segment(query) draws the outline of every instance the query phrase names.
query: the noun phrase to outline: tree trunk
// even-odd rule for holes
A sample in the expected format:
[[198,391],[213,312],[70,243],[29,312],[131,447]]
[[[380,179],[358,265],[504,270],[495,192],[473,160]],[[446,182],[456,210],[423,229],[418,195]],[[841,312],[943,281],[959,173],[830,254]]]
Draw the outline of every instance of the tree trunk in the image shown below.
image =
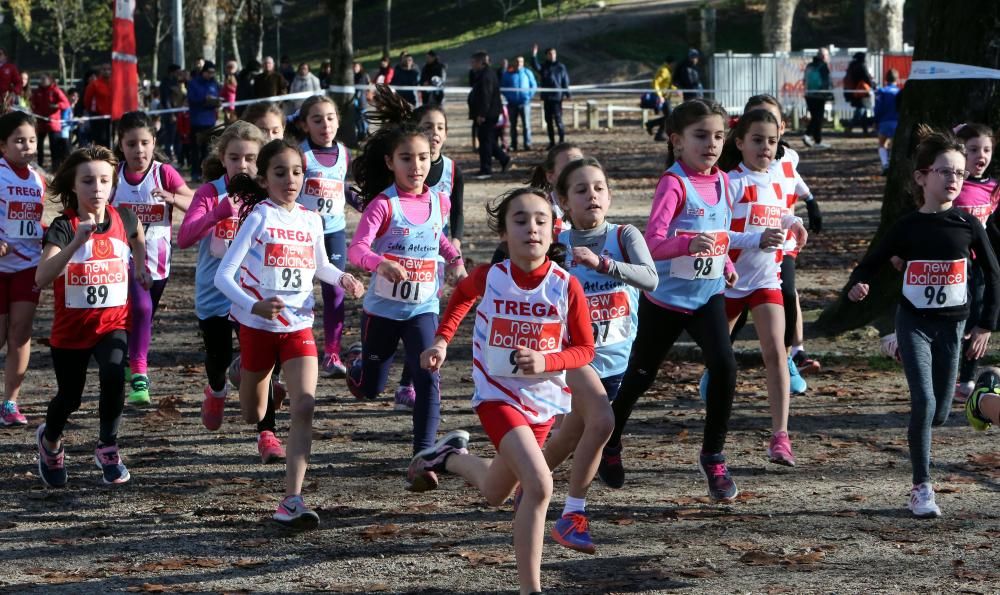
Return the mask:
[[544,19],[542,0],[537,0],[537,15],[539,20]]
[[246,6],[247,0],[241,0],[229,20],[229,28],[232,47],[231,48],[233,56],[237,63],[237,71],[241,71],[243,68],[238,40],[238,25]]
[[[883,200],[880,224],[869,247],[869,252],[901,215],[915,209],[915,204],[906,187],[912,179],[912,153],[916,145],[915,130],[918,124],[924,123],[945,131],[960,122],[1000,122],[1000,80],[962,79],[957,80],[915,80],[906,82],[901,98],[899,123],[893,142],[890,171]],[[1000,69],[1000,2],[971,3],[922,2],[918,8],[914,60],[940,61]],[[885,266],[871,283],[869,296],[863,302],[853,303],[846,299],[847,286],[835,303],[827,307],[816,324],[820,331],[833,334],[860,327],[887,313],[901,298],[901,275],[890,266]]]
[[65,20],[58,15],[52,15],[55,21],[57,40],[57,50],[61,83],[64,88],[67,83],[67,72],[65,54],[64,32]]
[[383,55],[387,56],[390,55],[391,49],[391,10],[392,0],[385,0],[384,22],[385,28],[385,35],[383,47]]
[[867,0],[865,11],[865,24],[867,48],[872,51],[903,51],[903,10],[904,0]]
[[258,63],[263,63],[264,30],[264,8],[262,0],[257,0],[256,27],[256,47],[255,58]]
[[[330,57],[331,71],[330,84],[353,88],[354,81],[353,66],[353,0],[328,0],[328,5],[330,20]],[[357,146],[354,122],[361,115],[356,113],[353,104],[353,92],[336,92],[331,94],[338,106],[341,117],[338,138],[352,148]]]
[[794,14],[799,0],[767,0],[763,21],[763,31],[764,47],[766,52],[791,52],[792,28]]
[[151,78],[155,81],[159,75],[159,55],[161,42],[162,22],[162,12],[160,4],[160,0],[154,0],[152,8],[153,12],[153,19],[155,23],[154,34],[154,46],[152,56]]
[[208,61],[212,61],[216,60],[218,29],[218,20],[217,16],[218,0],[200,0],[202,8],[202,48],[200,57]]

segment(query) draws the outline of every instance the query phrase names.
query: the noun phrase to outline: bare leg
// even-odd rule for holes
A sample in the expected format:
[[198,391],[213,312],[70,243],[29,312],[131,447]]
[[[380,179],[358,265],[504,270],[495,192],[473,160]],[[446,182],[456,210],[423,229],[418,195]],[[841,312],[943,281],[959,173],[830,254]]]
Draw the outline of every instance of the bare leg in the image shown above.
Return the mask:
[[[290,420],[286,452],[286,496],[301,494],[302,488],[311,450],[313,413],[315,404],[315,395],[318,376],[318,358],[311,356],[289,359],[282,364],[290,402]],[[267,395],[265,383],[265,400]]]
[[244,422],[250,424],[257,424],[266,414],[266,400],[268,396],[268,389],[273,368],[258,372],[252,372],[241,368],[239,393],[241,412]]
[[787,356],[784,345],[784,314],[782,306],[774,304],[762,304],[752,309],[754,324],[759,338],[766,371],[767,385],[773,432],[787,431],[789,408],[789,374],[786,360]]

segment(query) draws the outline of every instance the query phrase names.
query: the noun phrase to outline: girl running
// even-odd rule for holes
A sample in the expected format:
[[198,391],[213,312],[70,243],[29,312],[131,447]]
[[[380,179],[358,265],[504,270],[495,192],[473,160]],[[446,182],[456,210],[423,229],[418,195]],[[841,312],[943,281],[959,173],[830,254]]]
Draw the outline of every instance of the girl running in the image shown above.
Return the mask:
[[616,426],[604,450],[599,473],[604,482],[615,489],[624,486],[625,474],[621,459],[623,430],[636,401],[652,384],[667,353],[682,331],[687,331],[702,350],[710,376],[707,393],[705,428],[698,467],[706,478],[710,497],[717,501],[731,501],[739,493],[727,467],[723,451],[735,387],[736,365],[729,337],[723,289],[736,281],[736,274],[727,258],[732,200],[727,190],[728,178],[715,165],[723,145],[727,112],[713,100],[693,99],[678,106],[668,118],[668,168],[658,183],[645,236],[660,279],[655,290],[646,292],[639,298],[639,324],[631,356],[618,395],[612,404]]
[[271,102],[262,102],[249,105],[244,112],[241,119],[251,123],[258,127],[264,134],[266,141],[270,141],[284,138],[285,126],[285,120],[284,113],[278,105]]
[[878,141],[878,153],[882,170],[883,176],[888,175],[890,163],[890,154],[892,142],[898,123],[898,97],[900,90],[897,84],[899,74],[896,69],[889,69],[885,76],[885,85],[879,88],[875,93],[874,118],[877,127]]
[[3,226],[0,236],[0,347],[7,346],[4,379],[4,400],[0,408],[0,422],[5,426],[22,426],[27,424],[26,418],[19,410],[17,402],[30,358],[32,326],[40,292],[34,280],[42,249],[42,220],[45,179],[30,165],[36,155],[36,120],[29,114],[17,110],[0,117],[0,149],[3,155],[0,159],[0,220]]
[[[973,215],[985,226],[991,215],[996,209],[1000,194],[996,180],[987,175],[993,152],[993,131],[986,125],[971,123],[959,126],[956,131],[956,135],[965,146],[969,177],[962,186],[961,192],[954,202],[955,206]],[[965,333],[969,334],[979,321],[982,311],[985,282],[981,268],[973,267],[969,279],[970,315],[965,325]],[[975,372],[978,361],[966,358],[961,361],[958,379],[955,389],[954,400],[959,403],[964,403],[972,391],[974,384]],[[963,344],[964,351],[969,349],[969,343],[967,339]]]
[[571,405],[564,371],[587,366],[595,354],[586,297],[578,281],[555,263],[564,261],[562,245],[552,243],[554,214],[546,193],[534,188],[519,188],[506,193],[488,210],[490,226],[510,248],[510,259],[498,264],[480,266],[456,287],[432,345],[421,356],[421,365],[436,373],[447,358],[447,348],[462,320],[478,299],[473,340],[473,378],[475,389],[472,404],[497,453],[491,461],[467,453],[468,432],[455,430],[428,448],[417,453],[410,466],[410,475],[447,472],[458,474],[477,487],[491,506],[501,506],[519,483],[521,490],[513,521],[514,545],[521,593],[541,593],[541,560],[546,511],[552,490],[552,478],[542,448],[556,415],[568,413]]
[[[376,117],[404,124],[385,123],[370,139],[354,166],[354,176],[360,187],[360,200],[364,210],[348,253],[350,263],[374,274],[363,303],[361,344],[352,345],[347,383],[352,394],[359,398],[376,398],[384,387],[395,350],[402,339],[409,368],[412,372],[416,398],[413,409],[413,453],[433,446],[440,418],[439,379],[437,373],[420,368],[419,354],[431,345],[438,322],[439,292],[437,257],[444,256],[449,276],[460,279],[466,276],[460,253],[442,232],[450,207],[449,198],[429,189],[425,182],[430,166],[430,145],[425,134],[405,117],[396,117],[409,109],[398,96],[392,96],[389,104],[383,105]],[[435,487],[438,481],[432,472],[420,477],[408,477],[412,490],[421,491]]]
[[[265,142],[264,134],[255,126],[243,121],[237,121],[228,127],[216,141],[213,153],[218,165],[206,161],[202,172],[211,180],[197,190],[178,233],[178,246],[183,249],[198,244],[198,257],[195,273],[195,308],[205,346],[205,366],[208,379],[201,410],[202,423],[208,430],[217,430],[222,425],[225,400],[227,396],[226,375],[233,358],[233,322],[229,319],[230,301],[215,285],[214,278],[222,258],[235,235],[238,225],[238,213],[227,191],[228,182],[238,174],[257,175],[256,158]],[[274,398],[268,398],[266,414],[257,424],[257,449],[263,463],[276,462],[284,458],[284,449],[276,434]]]
[[780,276],[783,246],[790,230],[794,234],[797,247],[805,245],[807,234],[799,218],[788,212],[786,197],[794,191],[794,179],[778,175],[771,167],[778,147],[779,125],[774,115],[768,110],[754,110],[743,114],[730,136],[730,140],[742,154],[742,161],[730,174],[728,191],[734,202],[730,239],[730,254],[738,280],[725,290],[727,315],[731,329],[747,309],[752,314],[764,361],[772,424],[772,436],[767,452],[770,462],[794,467],[795,460],[787,430],[789,403],[789,360],[785,344],[785,316]]
[[240,344],[254,348],[244,350],[241,359],[240,403],[246,423],[257,423],[265,416],[271,375],[276,358],[281,361],[291,402],[291,416],[286,463],[285,495],[273,517],[277,522],[295,529],[312,529],[319,525],[319,516],[305,505],[301,493],[311,446],[312,421],[318,370],[317,353],[312,333],[313,277],[339,285],[351,296],[361,296],[363,284],[330,263],[326,257],[321,219],[296,202],[305,178],[304,158],[298,146],[277,139],[265,145],[257,158],[258,179],[263,186],[246,174],[238,174],[229,183],[230,194],[241,201],[238,230],[215,275],[215,284],[232,303],[230,314],[240,325]]
[[1000,425],[1000,368],[990,367],[980,374],[975,386],[965,405],[966,417],[971,426],[978,431],[986,431],[992,424]]
[[[344,144],[334,141],[339,128],[339,115],[332,99],[325,95],[315,95],[303,101],[298,118],[299,126],[305,137],[300,146],[305,158],[305,179],[298,202],[321,215],[323,223],[326,254],[338,269],[345,269],[346,242],[345,237],[345,183],[349,169],[349,152]],[[321,283],[323,299],[324,355],[320,373],[324,377],[344,378],[346,369],[340,358],[340,346],[344,323],[344,290],[337,284]]]
[[978,325],[968,333],[971,343],[964,356],[975,360],[984,354],[999,311],[1000,270],[983,226],[973,215],[953,207],[967,176],[965,146],[951,134],[938,133],[923,127],[917,130],[922,139],[916,149],[914,180],[918,210],[901,216],[852,273],[848,283],[850,300],[857,302],[866,298],[870,290],[869,283],[883,265],[896,256],[905,263],[902,292],[895,325],[899,351],[910,392],[911,408],[908,437],[912,469],[912,484],[908,509],[917,517],[940,517],[930,474],[931,427],[945,424],[950,412],[961,351],[964,322],[969,317],[968,268],[972,251],[977,255],[972,264],[984,271],[986,287],[983,309]]
[[63,206],[63,214],[56,218],[46,232],[34,283],[41,288],[54,282],[54,316],[50,338],[51,354],[58,387],[56,395],[49,404],[45,421],[37,430],[39,476],[48,487],[63,487],[67,482],[62,434],[69,416],[79,408],[86,381],[88,364],[92,356],[98,365],[100,390],[99,410],[100,428],[95,457],[105,484],[120,484],[130,480],[130,473],[122,462],[117,442],[124,402],[125,361],[127,356],[130,282],[147,290],[152,284],[149,272],[142,267],[129,267],[130,256],[140,263],[146,261],[143,229],[132,210],[121,206],[110,208],[109,201],[114,189],[117,162],[112,152],[104,147],[94,146],[73,152],[55,174],[49,191]]
[[145,267],[154,283],[148,291],[138,285],[139,275],[133,275],[129,305],[131,313],[131,324],[129,335],[130,392],[127,401],[138,406],[150,403],[147,357],[151,340],[153,319],[169,277],[170,269],[173,208],[187,211],[193,192],[173,167],[160,161],[156,153],[156,130],[152,119],[143,112],[129,112],[118,123],[118,156],[123,162],[119,168],[117,184],[112,200],[115,204],[131,209],[143,226],[146,244],[145,261],[134,261],[135,267]]

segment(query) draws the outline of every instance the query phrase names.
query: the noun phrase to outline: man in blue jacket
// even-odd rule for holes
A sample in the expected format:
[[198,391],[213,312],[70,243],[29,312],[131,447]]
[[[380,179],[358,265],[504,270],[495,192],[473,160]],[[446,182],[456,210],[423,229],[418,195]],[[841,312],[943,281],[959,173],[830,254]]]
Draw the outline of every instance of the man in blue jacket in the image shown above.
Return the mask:
[[193,142],[193,150],[191,166],[193,179],[196,183],[201,180],[201,163],[208,153],[209,131],[215,128],[218,119],[219,95],[219,85],[215,78],[216,72],[214,62],[206,61],[199,76],[192,78],[188,84],[188,91],[187,95],[191,122],[191,131]]
[[562,117],[562,99],[570,97],[569,89],[570,81],[567,69],[562,63],[558,62],[556,48],[550,48],[546,50],[546,63],[539,63],[537,55],[539,46],[535,43],[532,49],[533,67],[541,73],[541,89],[553,89],[542,91],[543,107],[549,141],[548,149],[555,145],[555,133],[557,129],[560,143],[565,141],[565,132]]
[[523,119],[523,144],[525,150],[531,150],[532,146],[531,123],[531,101],[534,95],[537,84],[534,74],[530,69],[525,68],[524,56],[517,56],[515,66],[504,73],[501,82],[501,87],[511,89],[519,89],[515,91],[501,91],[507,102],[510,119],[511,139],[511,150],[518,151],[518,120]]

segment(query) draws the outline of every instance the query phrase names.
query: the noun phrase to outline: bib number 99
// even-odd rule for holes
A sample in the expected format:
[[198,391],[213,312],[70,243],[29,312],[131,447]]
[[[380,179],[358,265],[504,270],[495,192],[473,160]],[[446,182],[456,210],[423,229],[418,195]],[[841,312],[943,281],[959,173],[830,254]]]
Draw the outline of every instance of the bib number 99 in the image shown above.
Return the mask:
[[86,302],[90,305],[106,304],[109,292],[107,285],[101,285],[99,286],[88,286],[86,290]]
[[280,274],[283,288],[298,289],[302,288],[302,277],[300,269],[282,268]]
[[945,294],[943,286],[927,286],[924,291],[924,296],[927,300],[927,305],[930,306],[935,303],[939,305],[944,305],[947,300],[947,295]]
[[322,214],[331,214],[335,212],[336,206],[336,201],[333,199],[321,198],[317,198],[317,211]]

